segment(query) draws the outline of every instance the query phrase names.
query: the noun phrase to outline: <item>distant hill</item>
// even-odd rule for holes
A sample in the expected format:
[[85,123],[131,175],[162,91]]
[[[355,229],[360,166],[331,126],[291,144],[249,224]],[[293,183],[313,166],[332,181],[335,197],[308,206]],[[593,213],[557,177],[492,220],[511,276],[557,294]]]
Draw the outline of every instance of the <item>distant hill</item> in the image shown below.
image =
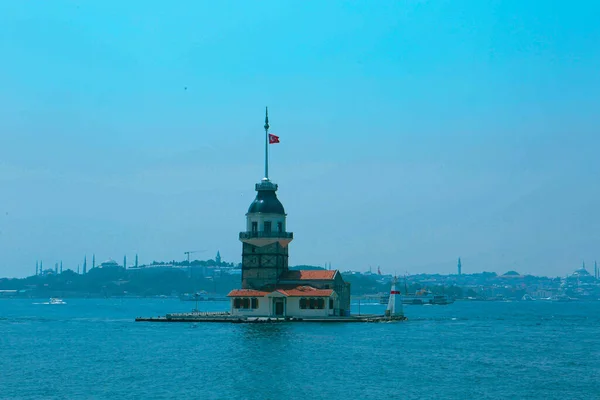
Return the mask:
[[295,266],[289,267],[290,270],[324,270],[324,268],[318,266],[302,265],[299,265]]

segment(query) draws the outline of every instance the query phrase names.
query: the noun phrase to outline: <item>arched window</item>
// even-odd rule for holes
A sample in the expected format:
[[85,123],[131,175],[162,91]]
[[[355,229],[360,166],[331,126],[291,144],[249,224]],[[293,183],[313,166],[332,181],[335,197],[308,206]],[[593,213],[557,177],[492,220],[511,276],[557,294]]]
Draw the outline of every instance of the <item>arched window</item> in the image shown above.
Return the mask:
[[316,303],[316,299],[314,298],[310,298],[309,303],[309,308],[311,309],[315,309]]
[[250,303],[249,298],[243,298],[242,303],[242,308],[247,309],[249,308]]
[[305,298],[301,298],[299,304],[300,304],[300,308],[302,309],[306,309],[307,307],[307,299]]
[[317,308],[319,309],[323,309],[324,307],[324,299],[322,298],[318,298],[317,301]]
[[239,298],[235,298],[234,301],[234,308],[239,309],[241,306],[241,299]]
[[258,299],[256,298],[252,298],[251,301],[251,308],[253,309],[257,309],[258,307]]

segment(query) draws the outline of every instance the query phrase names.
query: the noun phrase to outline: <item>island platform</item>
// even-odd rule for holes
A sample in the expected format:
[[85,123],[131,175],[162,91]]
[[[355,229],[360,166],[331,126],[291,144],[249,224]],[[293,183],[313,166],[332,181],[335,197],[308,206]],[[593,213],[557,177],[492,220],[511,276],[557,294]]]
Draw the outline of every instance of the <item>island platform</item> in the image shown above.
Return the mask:
[[346,323],[369,322],[382,322],[403,321],[408,318],[401,316],[369,315],[343,316],[331,317],[322,318],[316,317],[307,318],[289,317],[261,317],[241,316],[233,315],[227,312],[191,312],[189,313],[177,313],[167,314],[161,317],[139,317],[134,320],[137,322],[156,322],[169,323],[179,322],[196,323],[200,322],[233,323],[275,323],[298,322],[315,322],[319,323],[328,322]]

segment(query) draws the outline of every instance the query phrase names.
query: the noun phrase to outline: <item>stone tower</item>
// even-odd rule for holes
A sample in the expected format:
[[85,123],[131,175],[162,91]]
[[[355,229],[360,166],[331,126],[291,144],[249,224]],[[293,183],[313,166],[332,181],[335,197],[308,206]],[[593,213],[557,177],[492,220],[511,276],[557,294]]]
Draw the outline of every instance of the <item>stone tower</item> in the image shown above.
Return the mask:
[[256,197],[250,206],[246,215],[246,231],[240,233],[239,238],[242,243],[242,289],[273,289],[279,281],[282,274],[288,271],[288,246],[293,238],[293,233],[286,231],[286,214],[283,206],[277,197],[276,192],[279,186],[271,182],[268,176],[268,167],[269,125],[267,112],[265,120],[265,177],[255,185]]

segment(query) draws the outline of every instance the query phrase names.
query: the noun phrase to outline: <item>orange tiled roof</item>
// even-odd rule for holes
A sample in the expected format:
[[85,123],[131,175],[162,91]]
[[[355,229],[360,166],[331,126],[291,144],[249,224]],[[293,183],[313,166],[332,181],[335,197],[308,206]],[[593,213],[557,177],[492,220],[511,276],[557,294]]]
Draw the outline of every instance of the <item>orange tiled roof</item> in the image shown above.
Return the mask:
[[332,280],[337,272],[337,270],[295,270],[289,271],[281,278],[287,280]]
[[305,296],[316,297],[330,297],[333,293],[333,289],[317,289],[310,286],[298,286],[293,288],[277,289],[275,290],[289,297],[301,297]]
[[270,293],[268,292],[250,289],[235,289],[237,290],[233,290],[226,296],[229,297],[262,297]]

